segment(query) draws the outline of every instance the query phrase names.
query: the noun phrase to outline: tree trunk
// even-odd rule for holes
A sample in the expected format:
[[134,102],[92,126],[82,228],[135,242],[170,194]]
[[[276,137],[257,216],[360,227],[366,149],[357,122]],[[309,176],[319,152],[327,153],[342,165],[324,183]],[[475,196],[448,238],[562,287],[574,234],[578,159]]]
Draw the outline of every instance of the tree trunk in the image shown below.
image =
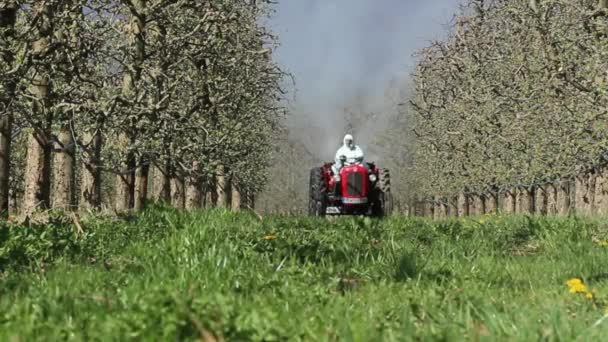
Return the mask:
[[[255,205],[255,195],[251,188],[249,187],[243,187],[241,183],[241,207],[244,208],[250,209],[254,209]],[[412,210],[415,211],[416,209],[416,205],[412,205]]]
[[449,214],[449,207],[447,203],[446,204],[447,199],[438,196],[436,197],[435,198],[435,211],[437,219],[443,220],[447,218]]
[[469,211],[469,215],[472,216],[478,215],[477,200],[476,202],[477,196],[478,195],[473,194],[469,194],[468,196],[467,194],[467,199]]
[[516,212],[517,202],[516,189],[510,189],[503,193],[502,197],[501,206],[502,212],[506,213],[507,214],[511,214]]
[[485,200],[485,208],[484,212],[487,213],[494,213],[497,211],[498,207],[498,195],[495,193],[489,193],[485,195],[484,194]]
[[255,191],[251,190],[248,190],[247,195],[247,204],[248,208],[253,210],[255,209],[256,201],[255,203],[256,198],[256,194]]
[[145,204],[148,197],[148,188],[149,168],[149,164],[147,160],[140,163],[142,164],[138,166],[135,173],[134,196],[134,211],[141,211],[145,208]]
[[191,176],[187,178],[186,185],[186,191],[185,208],[188,210],[193,210],[201,208],[203,200],[203,195],[199,179],[195,176]]
[[[13,122],[12,103],[14,99],[15,87],[15,82],[12,80],[7,80],[2,86],[4,93],[0,94],[0,218],[7,217],[9,210],[9,187],[12,128]],[[0,8],[0,34],[2,34],[0,42],[7,42],[13,39],[15,33],[14,30],[16,19],[17,6],[15,1],[5,1],[4,7]],[[13,66],[14,56],[9,50],[0,56],[6,66]]]
[[[125,98],[136,101],[138,93],[136,86],[142,77],[142,71],[146,60],[145,15],[147,8],[146,0],[131,0],[131,15],[129,19],[129,28],[127,32],[128,39],[134,43],[130,45],[129,53],[132,58],[132,66],[126,70],[123,76],[122,93]],[[116,177],[116,198],[115,203],[117,212],[121,212],[126,211],[137,206],[142,207],[143,203],[140,198],[136,198],[136,192],[135,188],[136,184],[136,156],[133,154],[128,154],[124,165],[125,171]],[[131,122],[127,126],[123,134],[119,139],[122,146],[126,148],[136,136],[135,122]],[[144,168],[137,173],[140,177],[137,182],[142,189],[137,189],[137,195],[141,196],[147,194],[147,190],[142,190],[145,185],[147,188],[147,172]]]
[[9,210],[9,190],[10,168],[11,145],[12,123],[12,114],[6,112],[4,117],[0,118],[0,218],[7,217]]
[[[199,176],[194,174],[187,177],[186,184],[186,191],[185,206],[187,210],[192,210],[200,208],[203,201],[202,187]],[[199,171],[199,166],[200,166],[198,162],[194,162],[192,166],[194,171],[197,172]]]
[[534,188],[532,187],[527,188],[523,187],[518,189],[517,196],[517,203],[518,205],[517,212],[525,214],[535,214],[534,192]]
[[202,178],[200,181],[201,200],[200,207],[203,208],[207,208],[207,192],[208,194],[207,187],[207,182],[206,178]]
[[[415,212],[415,205],[411,203],[405,204],[405,206],[407,211],[406,216],[411,217],[415,217],[416,213]],[[248,209],[249,207],[249,202],[247,199],[246,206]],[[248,196],[248,190],[247,193],[247,198]]]
[[[49,70],[53,67],[50,65],[40,65],[35,68],[30,87],[30,91],[34,98],[32,109],[33,116],[40,121],[40,126],[34,128],[28,137],[28,149],[25,174],[25,190],[22,209],[24,215],[31,215],[37,208],[48,208],[49,202],[51,179],[51,132],[53,117],[51,107],[51,91],[49,75]],[[42,55],[47,52],[50,46],[50,39],[53,35],[53,16],[56,3],[39,2],[36,9],[40,17],[36,24],[37,39],[32,45],[32,55]]]
[[448,198],[443,198],[444,203],[442,205],[441,209],[443,218],[446,219],[450,216],[450,205],[448,201]]
[[[123,168],[120,173],[116,175],[115,182],[115,211],[119,213],[128,211],[133,207],[134,201],[134,190],[135,168],[135,161],[133,155],[129,154],[127,157],[127,161],[123,164]],[[122,134],[119,139],[119,143],[123,149],[127,149],[130,143],[130,140],[126,134]]]
[[185,191],[184,180],[180,176],[174,175],[171,179],[171,203],[174,208],[179,209],[184,209],[185,205]]
[[217,170],[216,181],[217,202],[216,205],[219,208],[226,208],[228,203],[227,202],[227,196],[226,192],[227,188],[227,182],[226,171],[224,166],[219,166]]
[[594,207],[598,215],[604,216],[608,215],[608,175],[606,170],[607,169],[603,168],[597,172],[595,183],[595,200]]
[[589,175],[588,182],[588,211],[588,215],[593,215],[596,213],[595,200],[596,179],[596,175],[595,172]]
[[442,219],[441,214],[442,216],[441,204],[441,200],[439,196],[435,196],[434,198],[433,207],[434,205],[433,212],[433,219],[437,220],[441,220]]
[[[37,70],[32,82],[30,89],[35,98],[33,105],[33,112],[36,117],[42,118],[42,126],[32,130],[28,137],[28,149],[26,162],[25,179],[25,190],[22,209],[24,215],[30,215],[39,208],[47,208],[49,204],[49,197],[51,177],[51,163],[50,132],[52,121],[52,111],[48,110],[50,106],[50,89],[49,80],[43,66],[41,70]],[[41,38],[33,44],[33,50],[37,53],[43,53],[47,48],[49,39]]]
[[241,207],[246,209],[251,207],[249,192],[250,194],[250,190],[249,187],[243,186],[241,183],[241,203],[242,201]]
[[133,172],[124,172],[116,175],[115,180],[115,212],[122,213],[130,210],[133,206],[134,189],[133,185],[134,181],[134,176]]
[[85,157],[87,160],[83,162],[82,169],[80,189],[80,196],[79,207],[85,209],[95,209],[100,207],[101,203],[101,182],[100,159],[102,143],[102,138],[100,134],[96,134],[93,136],[88,132],[84,137],[84,143],[88,146]]
[[591,173],[587,173],[576,177],[575,190],[575,206],[577,215],[585,216],[592,215],[594,211],[594,204],[595,182],[595,175]]
[[25,188],[22,209],[22,214],[28,216],[32,214],[38,209],[47,208],[49,203],[50,178],[49,175],[50,162],[48,144],[36,131],[28,134],[27,149],[25,179]]
[[472,194],[468,196],[469,208],[469,215],[473,216],[478,215],[480,215],[484,213],[484,206],[483,197],[477,194]]
[[242,196],[240,184],[237,177],[233,175],[230,182],[232,194],[231,192],[231,207],[233,211],[239,211],[242,207]]
[[211,176],[206,180],[205,185],[205,208],[216,208],[217,198],[216,186],[215,177]]
[[433,219],[436,220],[441,220],[441,204],[439,203],[438,196],[435,196],[433,204]]
[[479,214],[482,215],[486,213],[487,207],[486,209],[487,203],[487,199],[484,194],[480,194],[478,197]]
[[558,188],[554,183],[550,183],[546,185],[545,184],[544,188],[546,204],[546,214],[549,215],[557,215],[558,211],[557,188]]
[[563,179],[558,185],[556,190],[557,214],[563,216],[570,214],[571,209],[572,205],[571,196],[571,189],[570,191],[571,186],[569,180]]
[[65,210],[70,210],[73,208],[74,188],[74,147],[72,135],[68,127],[62,127],[58,135],[58,143],[56,147],[57,152],[54,153],[53,172],[53,184],[52,199],[51,203],[53,208]]
[[153,174],[152,199],[157,202],[163,202],[170,203],[171,199],[171,166],[168,160],[157,165],[156,163],[153,167]]
[[433,203],[427,200],[426,199],[423,203],[423,217],[430,218],[432,219],[434,216],[434,208]]
[[416,200],[414,204],[414,216],[419,217],[424,217],[424,202],[420,200]]
[[547,192],[548,186],[541,186],[543,185],[535,187],[534,195],[534,213],[538,215],[547,215],[548,209],[547,211],[548,201],[548,194]]
[[447,211],[448,213],[448,217],[458,217],[458,198],[457,196],[455,197],[450,197],[448,200],[448,207]]
[[467,197],[464,193],[459,193],[457,201],[457,208],[458,217],[464,217],[469,215],[469,201]]

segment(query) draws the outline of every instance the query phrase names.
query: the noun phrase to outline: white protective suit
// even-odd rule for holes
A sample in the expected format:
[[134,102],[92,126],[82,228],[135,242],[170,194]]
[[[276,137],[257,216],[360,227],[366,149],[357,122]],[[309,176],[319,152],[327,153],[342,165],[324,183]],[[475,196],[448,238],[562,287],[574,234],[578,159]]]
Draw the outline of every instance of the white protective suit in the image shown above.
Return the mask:
[[355,145],[352,135],[346,134],[343,140],[343,144],[338,150],[335,155],[334,165],[332,167],[334,174],[338,174],[340,170],[343,166],[340,157],[345,155],[346,159],[346,163],[349,164],[357,163],[358,162],[363,164],[364,155],[363,151],[359,146]]

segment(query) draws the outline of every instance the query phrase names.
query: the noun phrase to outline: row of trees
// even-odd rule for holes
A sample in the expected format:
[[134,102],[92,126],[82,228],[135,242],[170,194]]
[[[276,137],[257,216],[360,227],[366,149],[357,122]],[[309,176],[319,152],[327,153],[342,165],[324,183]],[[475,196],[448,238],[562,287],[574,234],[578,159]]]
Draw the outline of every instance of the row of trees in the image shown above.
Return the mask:
[[198,207],[205,202],[226,205],[229,183],[237,207],[242,195],[256,193],[264,183],[272,139],[283,114],[281,86],[284,74],[272,60],[271,53],[275,38],[259,21],[267,14],[268,6],[248,0],[5,0],[0,2],[0,213],[7,214],[11,203],[17,204],[23,214],[28,215],[41,208],[99,207],[105,199],[117,211],[140,210],[148,199],[170,201],[178,207]]
[[435,42],[419,52],[419,62],[415,75],[415,97],[412,103],[415,110],[416,158],[416,178],[421,197],[451,197],[463,191],[470,193],[493,193],[550,182],[581,174],[603,163],[608,141],[608,0],[597,0],[469,0],[456,18],[455,28],[445,40]]

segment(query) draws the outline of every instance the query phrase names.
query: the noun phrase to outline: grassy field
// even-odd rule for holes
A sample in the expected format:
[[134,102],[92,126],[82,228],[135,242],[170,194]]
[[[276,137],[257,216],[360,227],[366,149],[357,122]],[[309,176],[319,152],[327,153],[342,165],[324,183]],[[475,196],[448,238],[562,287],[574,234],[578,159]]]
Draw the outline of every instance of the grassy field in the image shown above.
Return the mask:
[[248,213],[236,214],[220,211],[181,213],[165,208],[152,208],[140,216],[120,219],[88,218],[78,227],[58,216],[52,224],[34,227],[0,226],[0,341],[61,340],[141,340],[266,341],[283,340],[330,341],[486,340],[533,341],[599,341],[608,334],[608,320],[602,321],[608,302],[608,221],[492,216],[437,222],[405,218],[393,218],[380,221],[358,218],[333,220],[275,217],[260,219]]

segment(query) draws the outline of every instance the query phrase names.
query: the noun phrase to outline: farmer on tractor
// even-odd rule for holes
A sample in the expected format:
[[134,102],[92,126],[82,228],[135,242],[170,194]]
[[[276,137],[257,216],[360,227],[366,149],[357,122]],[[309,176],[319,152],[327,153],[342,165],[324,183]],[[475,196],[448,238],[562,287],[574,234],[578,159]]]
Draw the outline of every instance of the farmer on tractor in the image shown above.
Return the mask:
[[345,134],[342,145],[336,153],[334,161],[324,163],[320,166],[313,167],[310,171],[309,190],[309,214],[313,216],[338,215],[365,215],[377,217],[381,217],[390,213],[392,209],[392,198],[390,192],[390,175],[387,169],[380,168],[373,162],[364,162],[364,154],[361,148],[355,144],[351,134]]
[[332,170],[335,175],[339,174],[340,170],[344,165],[344,163],[352,164],[357,163],[363,163],[364,154],[361,148],[357,145],[355,145],[353,137],[351,134],[346,134],[343,140],[343,144],[338,150],[335,155],[335,162],[333,166],[332,165]]

